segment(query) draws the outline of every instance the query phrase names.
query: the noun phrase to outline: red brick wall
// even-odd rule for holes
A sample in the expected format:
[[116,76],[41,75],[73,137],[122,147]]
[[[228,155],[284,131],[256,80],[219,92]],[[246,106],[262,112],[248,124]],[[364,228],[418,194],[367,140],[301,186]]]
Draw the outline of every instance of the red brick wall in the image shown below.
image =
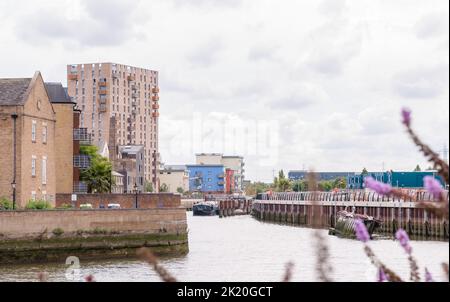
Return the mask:
[[[78,194],[75,204],[76,208],[79,208],[80,204],[90,203],[95,208],[99,208],[102,203],[106,208],[109,203],[120,204],[121,208],[128,209],[136,208],[135,207],[136,194]],[[172,208],[181,206],[181,196],[170,193],[147,193],[145,194],[138,194],[138,204],[139,208]],[[56,199],[56,207],[59,207],[65,204],[71,204],[71,194],[57,194]]]

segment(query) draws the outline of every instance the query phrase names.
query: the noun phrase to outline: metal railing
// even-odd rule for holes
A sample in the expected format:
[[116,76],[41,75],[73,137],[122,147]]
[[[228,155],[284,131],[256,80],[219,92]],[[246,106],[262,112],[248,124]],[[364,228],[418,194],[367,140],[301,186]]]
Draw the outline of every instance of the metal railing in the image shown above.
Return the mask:
[[88,187],[87,183],[83,182],[74,182],[73,187],[73,193],[78,194],[86,194],[88,191]]
[[78,141],[83,144],[91,144],[92,142],[92,135],[89,133],[87,128],[76,128],[74,129],[73,130],[73,139],[76,141]]
[[[394,201],[392,202],[403,201],[407,202],[418,201],[430,201],[434,199],[429,192],[412,190],[405,193],[411,197],[409,198],[404,198],[400,199],[395,197],[382,195],[375,192],[358,191],[336,192],[275,192],[258,194],[257,200],[273,200],[310,201],[314,200],[321,201],[350,201],[373,202],[387,202]],[[449,192],[446,190],[445,194],[447,201],[449,197]]]
[[86,169],[90,167],[90,157],[87,155],[75,155],[73,159],[73,165],[75,168]]

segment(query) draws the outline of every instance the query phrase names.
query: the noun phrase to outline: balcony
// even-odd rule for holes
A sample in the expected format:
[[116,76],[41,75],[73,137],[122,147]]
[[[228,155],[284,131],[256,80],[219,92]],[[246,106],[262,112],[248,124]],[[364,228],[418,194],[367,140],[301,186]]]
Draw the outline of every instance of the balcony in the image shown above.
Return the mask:
[[73,193],[76,194],[86,194],[88,191],[88,187],[87,183],[83,182],[74,182],[73,187]]
[[98,90],[99,95],[107,95],[108,93],[108,89],[105,87],[103,87]]
[[78,74],[74,73],[70,73],[72,74],[68,74],[68,80],[78,80]]
[[90,157],[86,155],[75,155],[73,159],[73,165],[75,168],[86,169],[90,167]]
[[222,178],[222,179],[226,176],[224,174],[220,174],[219,173],[218,178]]
[[152,115],[152,117],[156,118],[160,116],[159,112],[153,112]]
[[107,87],[107,82],[105,81],[99,81],[98,83],[99,87]]
[[135,81],[135,75],[128,75],[127,78],[128,81]]
[[159,87],[154,87],[152,90],[152,92],[156,94],[159,93],[160,90]]
[[73,129],[73,137],[74,141],[78,141],[82,144],[86,144],[88,145],[92,143],[92,138],[90,133],[88,133],[88,129],[86,128],[75,128],[77,129]]
[[101,103],[99,107],[99,111],[102,112],[107,112],[107,106],[108,105],[104,104]]
[[131,97],[135,99],[139,97],[139,94],[134,92],[131,94]]
[[159,101],[159,96],[155,95],[153,97],[152,95],[152,100],[155,101]]
[[224,185],[226,183],[224,181],[220,181],[216,184],[220,185]]
[[152,109],[157,110],[160,108],[159,104],[153,104],[152,107]]
[[120,78],[120,73],[116,71],[114,71],[112,72],[112,76],[115,80],[116,79]]

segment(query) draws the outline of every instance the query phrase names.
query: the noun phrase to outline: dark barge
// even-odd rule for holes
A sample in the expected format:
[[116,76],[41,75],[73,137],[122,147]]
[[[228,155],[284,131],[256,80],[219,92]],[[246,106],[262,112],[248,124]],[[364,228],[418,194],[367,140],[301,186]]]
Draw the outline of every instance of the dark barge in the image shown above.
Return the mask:
[[356,237],[355,232],[356,221],[359,220],[363,221],[371,238],[373,239],[373,235],[376,230],[381,226],[381,221],[371,216],[349,212],[344,210],[338,212],[336,216],[336,220],[334,226],[328,230],[330,235],[335,235],[339,237],[354,238]]

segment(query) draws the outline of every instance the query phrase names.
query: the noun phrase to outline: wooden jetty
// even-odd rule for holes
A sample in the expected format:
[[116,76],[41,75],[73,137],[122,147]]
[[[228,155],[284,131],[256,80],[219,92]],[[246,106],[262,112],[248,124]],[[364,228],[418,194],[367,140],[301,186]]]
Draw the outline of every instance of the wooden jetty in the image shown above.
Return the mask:
[[[420,207],[418,203],[412,200],[400,200],[379,195],[375,192],[353,191],[345,192],[299,192],[259,194],[252,207],[252,214],[255,218],[265,221],[305,226],[312,226],[313,218],[322,228],[332,228],[336,227],[337,213],[344,210],[353,210],[357,213],[371,216],[381,221],[381,225],[376,232],[385,235],[394,235],[399,228],[405,229],[410,236],[415,239],[448,240],[449,236],[449,224],[448,219],[439,218],[425,209]],[[427,201],[432,200],[427,192],[417,192],[414,198],[418,201]],[[321,209],[313,209],[318,205]]]

